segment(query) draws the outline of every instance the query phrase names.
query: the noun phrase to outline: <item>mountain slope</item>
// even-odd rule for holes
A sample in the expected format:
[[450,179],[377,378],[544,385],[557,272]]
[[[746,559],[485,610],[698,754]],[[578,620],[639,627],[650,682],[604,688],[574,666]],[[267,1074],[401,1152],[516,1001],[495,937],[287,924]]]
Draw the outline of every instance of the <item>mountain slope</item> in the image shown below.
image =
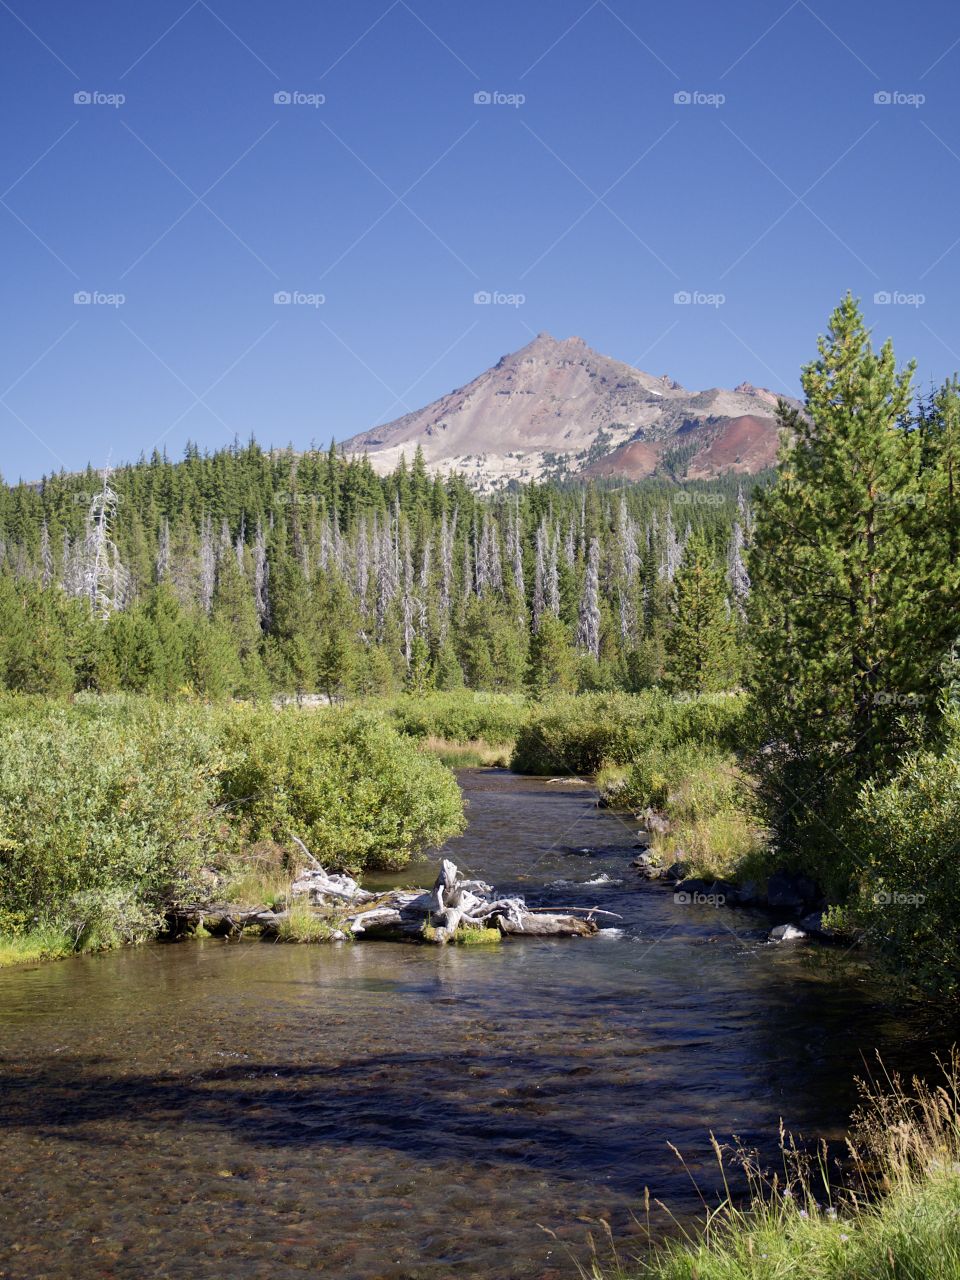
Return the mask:
[[675,474],[705,479],[729,470],[756,473],[774,462],[777,448],[776,395],[745,383],[732,390],[689,391],[666,377],[658,378],[591,350],[578,336],[559,341],[544,332],[523,348],[502,358],[495,366],[431,404],[383,426],[358,434],[342,444],[346,454],[367,453],[378,472],[389,471],[404,454],[410,460],[419,444],[430,471],[460,471],[486,489],[516,478],[529,479],[559,472],[640,477],[666,467]]

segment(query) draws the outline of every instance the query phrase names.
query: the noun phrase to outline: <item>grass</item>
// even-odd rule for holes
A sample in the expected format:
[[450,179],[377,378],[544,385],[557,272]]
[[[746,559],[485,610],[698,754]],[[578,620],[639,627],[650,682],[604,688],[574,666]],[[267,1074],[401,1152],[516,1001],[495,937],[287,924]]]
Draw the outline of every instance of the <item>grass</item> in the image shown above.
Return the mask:
[[513,747],[512,742],[500,743],[491,743],[481,738],[477,738],[465,741],[457,741],[430,734],[421,739],[421,750],[437,758],[451,768],[486,767],[507,767]]
[[279,927],[275,940],[282,943],[315,943],[329,941],[337,930],[336,925],[327,918],[321,918],[309,905],[294,902],[289,908]]
[[8,966],[50,959],[61,958],[74,953],[76,949],[74,940],[55,928],[45,927],[23,935],[0,937],[0,968]]
[[[460,926],[449,942],[455,945],[473,946],[484,945],[497,945],[501,943],[502,937],[499,929],[470,926]],[[422,935],[426,941],[434,941],[436,936],[436,927],[428,921],[423,925]]]
[[289,897],[291,877],[278,869],[265,869],[247,866],[240,870],[238,874],[226,879],[217,894],[218,900],[234,903],[266,906],[272,909],[284,906]]
[[[885,1090],[868,1092],[848,1142],[849,1172],[843,1187],[832,1187],[826,1149],[808,1156],[781,1133],[782,1167],[775,1175],[761,1175],[754,1155],[739,1150],[732,1159],[746,1175],[750,1190],[747,1206],[739,1206],[729,1193],[696,1234],[685,1230],[679,1239],[655,1246],[645,1258],[633,1261],[616,1260],[610,1269],[596,1259],[589,1275],[595,1280],[788,1280],[956,1280],[960,1275],[960,1115],[958,1089],[959,1059],[956,1053],[943,1065],[943,1082],[934,1087],[917,1081],[909,1093],[897,1078],[886,1080]],[[712,1141],[725,1188],[728,1184],[729,1154]]]
[[640,753],[630,765],[609,766],[600,771],[597,782],[605,805],[636,810],[652,809],[669,821],[669,831],[654,833],[649,850],[663,866],[681,859],[689,865],[691,873],[706,878],[762,878],[766,842],[756,814],[750,779],[741,771],[733,754],[687,742],[667,749],[652,748]]

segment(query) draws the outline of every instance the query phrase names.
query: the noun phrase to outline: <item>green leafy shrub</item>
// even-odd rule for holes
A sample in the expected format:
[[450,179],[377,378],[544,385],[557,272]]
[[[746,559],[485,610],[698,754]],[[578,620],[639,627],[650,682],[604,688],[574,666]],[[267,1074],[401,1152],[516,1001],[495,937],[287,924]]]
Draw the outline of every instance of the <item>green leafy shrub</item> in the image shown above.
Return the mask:
[[239,852],[257,841],[272,840],[288,849],[295,834],[329,865],[354,869],[402,866],[414,854],[462,830],[462,800],[453,774],[373,713],[277,711],[241,705],[164,704],[132,697],[80,700],[68,707],[25,698],[0,700],[0,934],[24,935],[50,924],[82,948],[144,939],[157,929],[166,905],[209,892],[210,874],[249,870]]
[[727,748],[735,745],[744,717],[744,700],[738,695],[704,695],[696,697],[672,697],[658,689],[634,695],[617,693],[559,697],[533,709],[527,722],[520,728],[511,763],[513,768],[522,773],[547,774],[557,773],[596,774],[604,765],[631,764],[643,751],[654,748],[664,749],[683,743],[713,744]]
[[895,777],[887,785],[869,784],[861,791],[859,807],[844,835],[860,863],[854,889],[844,913],[844,922],[864,928],[870,940],[894,966],[931,991],[954,997],[960,988],[960,934],[957,927],[960,903],[960,714],[952,709],[947,715],[946,744],[942,754],[923,750],[907,757]]
[[388,712],[400,733],[419,738],[435,737],[461,743],[479,740],[494,744],[513,742],[529,714],[529,709],[521,698],[507,694],[483,693],[460,690],[447,693],[440,692],[417,696],[405,695],[388,704]]
[[273,839],[284,845],[296,834],[320,860],[355,871],[367,868],[396,868],[404,865],[416,851],[439,844],[463,828],[462,799],[452,773],[392,730],[380,716],[368,711],[304,713],[294,709],[267,711],[238,706],[225,715],[225,729],[232,748],[232,763],[222,773],[222,798],[229,811],[242,821],[249,840]]
[[151,909],[191,891],[204,862],[228,855],[233,846],[231,829],[218,811],[219,777],[226,761],[213,725],[188,708],[102,704],[72,708],[20,702],[18,715],[0,717],[3,768],[0,772],[0,931],[21,932],[35,922],[49,922],[84,931],[89,927],[75,913],[89,891],[106,894],[135,888],[137,899]]

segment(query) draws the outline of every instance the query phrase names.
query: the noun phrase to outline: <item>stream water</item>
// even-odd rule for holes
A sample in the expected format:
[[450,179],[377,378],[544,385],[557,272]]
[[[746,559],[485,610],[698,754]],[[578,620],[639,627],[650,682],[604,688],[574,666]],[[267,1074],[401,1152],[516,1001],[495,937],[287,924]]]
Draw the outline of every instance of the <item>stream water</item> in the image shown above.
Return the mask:
[[[667,888],[642,882],[631,868],[633,829],[616,816],[596,809],[592,791],[571,783],[519,778],[502,771],[465,771],[469,829],[446,850],[459,865],[537,905],[595,905],[623,917],[592,940],[511,940],[498,947],[438,949],[380,942],[309,947],[206,941],[154,946],[0,972],[0,1278],[230,1277],[235,1280],[323,1275],[362,1279],[568,1277],[608,1228],[627,1252],[642,1230],[644,1186],[683,1218],[700,1200],[667,1142],[679,1147],[707,1194],[716,1189],[708,1135],[737,1136],[773,1156],[780,1116],[797,1132],[839,1140],[856,1099],[853,1081],[881,1052],[887,1066],[909,1070],[927,1062],[942,1033],[883,991],[858,956],[830,949],[766,944],[769,917],[677,903]],[[419,870],[420,884],[432,881],[435,864]]]

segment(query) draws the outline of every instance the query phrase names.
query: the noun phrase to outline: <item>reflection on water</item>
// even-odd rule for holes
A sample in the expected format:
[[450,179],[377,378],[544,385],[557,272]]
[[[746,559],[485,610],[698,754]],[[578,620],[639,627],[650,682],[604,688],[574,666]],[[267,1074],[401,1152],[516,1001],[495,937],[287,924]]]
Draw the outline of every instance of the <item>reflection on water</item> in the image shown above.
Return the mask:
[[[202,1276],[481,1277],[571,1276],[590,1227],[603,1217],[619,1238],[632,1234],[644,1187],[682,1214],[699,1203],[666,1143],[678,1146],[709,1188],[708,1131],[770,1148],[780,1116],[803,1133],[839,1137],[855,1098],[852,1079],[879,1046],[889,1065],[912,1067],[930,1048],[915,1012],[885,1001],[859,959],[836,952],[765,946],[767,917],[675,904],[671,892],[635,879],[631,830],[616,816],[596,811],[588,789],[486,771],[464,773],[471,825],[447,850],[460,866],[539,905],[596,905],[622,916],[603,939],[513,941],[494,948],[438,949],[385,944],[302,947],[208,941],[137,949],[0,974],[0,1277]],[[432,867],[402,878],[429,884]]]

